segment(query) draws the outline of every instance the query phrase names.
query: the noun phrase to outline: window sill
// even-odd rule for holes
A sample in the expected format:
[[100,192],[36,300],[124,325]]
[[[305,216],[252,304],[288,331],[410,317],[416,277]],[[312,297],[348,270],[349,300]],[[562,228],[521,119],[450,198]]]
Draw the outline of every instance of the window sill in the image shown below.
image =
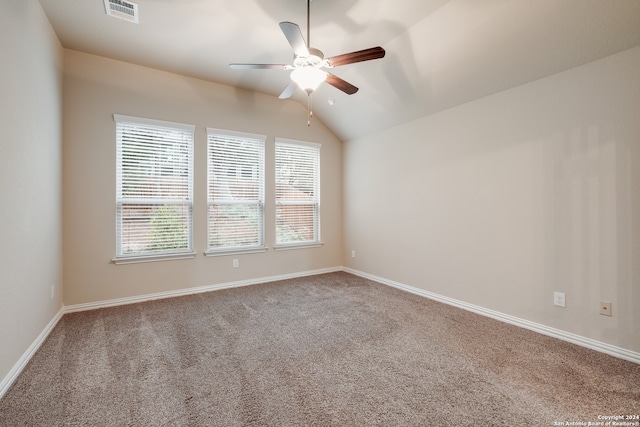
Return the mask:
[[315,248],[323,246],[325,244],[322,242],[299,242],[295,243],[275,245],[273,249],[277,251],[288,250],[302,249],[311,248]]
[[189,259],[194,259],[197,253],[191,252],[188,253],[165,254],[159,255],[131,256],[129,257],[117,257],[111,260],[113,263],[118,265],[123,264],[144,263],[149,262],[168,261],[172,260]]
[[243,254],[262,253],[266,252],[269,249],[266,247],[253,247],[255,248],[240,249],[242,248],[229,249],[213,250],[207,251],[203,254],[207,257],[213,257],[233,255]]

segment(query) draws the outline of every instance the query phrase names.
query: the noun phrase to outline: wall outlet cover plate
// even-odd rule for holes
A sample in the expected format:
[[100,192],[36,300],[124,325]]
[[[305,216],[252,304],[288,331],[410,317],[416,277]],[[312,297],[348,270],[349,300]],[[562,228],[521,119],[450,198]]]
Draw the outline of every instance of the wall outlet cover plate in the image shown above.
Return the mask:
[[566,297],[565,293],[559,292],[554,292],[554,305],[557,306],[562,307],[566,307]]

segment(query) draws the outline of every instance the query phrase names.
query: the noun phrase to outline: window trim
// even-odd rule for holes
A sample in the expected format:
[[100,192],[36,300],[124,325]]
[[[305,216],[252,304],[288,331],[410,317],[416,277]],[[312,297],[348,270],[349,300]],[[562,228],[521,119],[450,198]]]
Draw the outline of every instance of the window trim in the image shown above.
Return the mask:
[[322,247],[325,243],[322,241],[316,241],[312,242],[304,242],[286,243],[282,243],[274,246],[274,251],[282,251],[298,249],[315,248]]
[[[194,185],[195,131],[195,125],[152,119],[117,114],[113,114],[113,119],[116,124],[115,130],[116,134],[116,237],[116,255],[111,261],[115,264],[127,264],[185,259],[191,259],[195,258],[196,254],[193,247],[194,221]],[[119,183],[118,179],[120,159],[118,157],[117,153],[119,149],[118,132],[118,123],[155,127],[168,128],[185,132],[191,134],[190,161],[189,167],[191,176],[188,184],[189,188],[189,199],[181,202],[180,204],[187,204],[189,208],[189,221],[188,250],[183,250],[154,254],[117,254],[120,251],[119,244],[121,238],[118,223],[118,206],[122,204],[124,200],[119,197],[117,188]],[[171,203],[177,202],[173,199],[165,201]],[[125,200],[133,201],[137,201],[133,198]]]
[[231,249],[227,249],[209,250],[204,252],[205,257],[214,257],[236,255],[249,254],[260,253],[264,253],[268,251],[269,247],[263,246],[265,247],[253,247],[253,249],[242,249],[238,247],[236,250]]
[[197,256],[195,252],[180,252],[182,253],[154,255],[134,256],[117,257],[112,259],[112,262],[117,265],[126,264],[130,264],[150,262],[164,261],[168,261],[186,259],[193,259]]
[[[266,147],[267,135],[250,133],[217,128],[206,127],[206,150],[207,154],[206,167],[207,174],[206,189],[207,220],[206,221],[206,242],[207,248],[204,252],[205,257],[213,257],[231,255],[258,253],[265,253],[268,249],[266,242],[266,157]],[[261,184],[260,221],[260,236],[261,244],[249,246],[231,246],[220,248],[213,248],[209,247],[209,208],[212,202],[209,199],[209,139],[212,135],[235,138],[244,139],[258,140],[262,141],[262,168]]]

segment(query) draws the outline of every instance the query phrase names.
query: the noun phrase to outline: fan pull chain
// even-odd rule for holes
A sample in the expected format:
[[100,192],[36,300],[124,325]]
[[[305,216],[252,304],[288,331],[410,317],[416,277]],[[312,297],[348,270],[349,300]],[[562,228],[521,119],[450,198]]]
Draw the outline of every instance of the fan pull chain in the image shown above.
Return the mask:
[[308,127],[310,127],[311,123],[311,118],[313,117],[312,106],[312,100],[311,93],[308,93],[308,110],[309,116],[308,123]]

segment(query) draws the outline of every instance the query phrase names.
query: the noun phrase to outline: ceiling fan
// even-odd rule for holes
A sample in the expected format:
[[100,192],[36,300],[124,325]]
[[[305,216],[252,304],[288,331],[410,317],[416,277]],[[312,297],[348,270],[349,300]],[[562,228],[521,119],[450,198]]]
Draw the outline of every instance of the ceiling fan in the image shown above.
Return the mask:
[[310,100],[311,94],[321,83],[325,82],[349,95],[354,94],[360,89],[333,74],[323,70],[354,63],[383,58],[386,51],[380,46],[325,58],[323,52],[310,46],[310,4],[311,0],[307,0],[307,39],[306,43],[299,26],[293,22],[282,21],[279,25],[294,52],[293,64],[251,64],[233,63],[228,66],[233,69],[262,69],[291,70],[291,81],[280,95],[280,99],[290,98],[298,86],[309,95],[309,115],[312,116]]

